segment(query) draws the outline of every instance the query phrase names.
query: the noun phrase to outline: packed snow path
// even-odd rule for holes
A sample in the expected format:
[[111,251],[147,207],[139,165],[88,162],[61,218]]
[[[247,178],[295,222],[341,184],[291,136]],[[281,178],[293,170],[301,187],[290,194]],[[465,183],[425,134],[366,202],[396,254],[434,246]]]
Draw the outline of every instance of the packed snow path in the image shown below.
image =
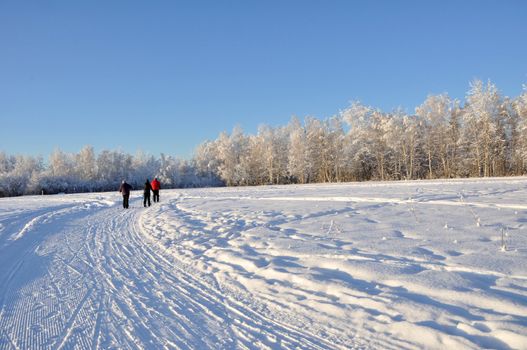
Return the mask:
[[469,181],[325,185],[162,191],[162,202],[143,209],[137,192],[128,211],[121,208],[117,194],[91,194],[0,199],[0,349],[137,349],[354,349],[476,348],[527,349],[527,241],[524,226],[527,221],[527,182],[526,178]]

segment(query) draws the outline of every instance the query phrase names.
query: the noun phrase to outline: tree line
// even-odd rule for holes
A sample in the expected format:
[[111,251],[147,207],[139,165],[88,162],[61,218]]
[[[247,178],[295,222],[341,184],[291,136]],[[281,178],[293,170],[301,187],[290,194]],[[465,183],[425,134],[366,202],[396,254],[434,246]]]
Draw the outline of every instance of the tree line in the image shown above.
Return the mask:
[[198,146],[192,159],[184,160],[164,155],[156,157],[139,153],[133,156],[119,151],[103,151],[97,156],[89,145],[76,154],[68,154],[56,149],[46,166],[41,157],[11,156],[0,152],[0,196],[41,193],[100,191],[113,190],[124,177],[134,186],[139,186],[147,178],[157,177],[168,187],[180,187],[227,186],[381,180],[423,179],[522,175],[527,173],[527,89],[517,98],[503,97],[493,83],[476,80],[471,83],[464,105],[445,94],[429,96],[411,115],[400,109],[388,112],[356,102],[338,114],[323,120],[307,116],[302,122],[294,116],[286,126],[272,127],[263,124],[255,135],[245,134],[238,126],[230,133],[222,132],[216,140],[207,141]]
[[141,189],[146,179],[152,179],[157,176],[165,188],[219,186],[224,183],[218,178],[210,174],[198,174],[191,160],[184,160],[162,154],[158,158],[138,151],[134,156],[118,150],[104,150],[97,155],[92,146],[86,146],[78,153],[66,153],[58,149],[51,154],[46,165],[41,156],[36,157],[19,155],[9,156],[4,152],[0,152],[0,197],[30,194],[46,194],[88,192],[116,191],[124,178],[136,189]]
[[231,134],[223,133],[216,140],[203,143],[198,149],[195,156],[196,165],[203,171],[206,167],[213,170],[227,185],[249,185],[382,180],[424,179],[524,175],[527,171],[527,89],[519,96],[513,99],[501,95],[493,83],[477,80],[471,83],[464,105],[444,94],[430,96],[410,115],[399,109],[387,112],[356,102],[338,114],[324,120],[308,117],[303,124],[297,118],[293,118],[288,125],[276,128],[261,126],[256,135],[246,135],[236,127]]

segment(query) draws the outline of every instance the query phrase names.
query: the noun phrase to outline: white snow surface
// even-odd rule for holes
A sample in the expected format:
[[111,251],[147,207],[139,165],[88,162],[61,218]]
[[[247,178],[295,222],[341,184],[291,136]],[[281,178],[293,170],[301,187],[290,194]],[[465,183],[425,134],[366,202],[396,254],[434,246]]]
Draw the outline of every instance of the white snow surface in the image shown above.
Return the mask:
[[0,199],[0,349],[413,349],[527,349],[527,178],[519,178],[226,188],[161,191],[161,202],[143,209],[140,191],[132,194],[131,209],[122,209],[119,193],[38,196]]

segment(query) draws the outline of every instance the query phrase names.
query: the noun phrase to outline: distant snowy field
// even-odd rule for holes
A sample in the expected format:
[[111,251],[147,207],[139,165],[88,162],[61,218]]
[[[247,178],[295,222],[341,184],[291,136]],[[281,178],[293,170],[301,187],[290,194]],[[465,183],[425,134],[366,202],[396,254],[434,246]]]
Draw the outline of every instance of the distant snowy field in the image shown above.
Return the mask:
[[0,349],[209,349],[527,349],[527,178],[488,179],[202,189],[161,191],[161,203],[142,209],[141,193],[134,192],[130,210],[121,209],[119,193],[41,196],[0,199]]

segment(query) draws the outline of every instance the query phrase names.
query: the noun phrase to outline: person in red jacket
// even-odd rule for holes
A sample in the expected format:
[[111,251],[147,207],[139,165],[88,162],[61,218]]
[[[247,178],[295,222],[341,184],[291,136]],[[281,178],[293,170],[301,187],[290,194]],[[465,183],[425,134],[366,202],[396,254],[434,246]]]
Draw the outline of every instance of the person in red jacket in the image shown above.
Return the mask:
[[159,202],[159,197],[160,183],[156,177],[151,183],[151,187],[153,192],[153,201],[155,202]]

